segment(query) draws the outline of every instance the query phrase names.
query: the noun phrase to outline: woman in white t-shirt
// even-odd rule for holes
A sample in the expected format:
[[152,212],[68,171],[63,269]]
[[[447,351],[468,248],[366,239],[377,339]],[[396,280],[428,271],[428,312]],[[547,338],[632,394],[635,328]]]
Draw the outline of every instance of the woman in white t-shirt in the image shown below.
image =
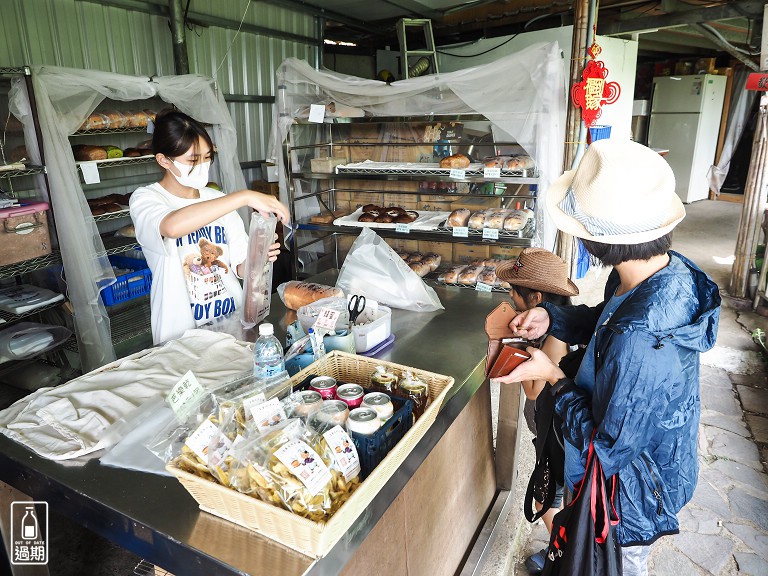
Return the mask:
[[[243,190],[228,194],[207,187],[209,170],[214,154],[212,140],[202,125],[187,115],[175,110],[168,110],[157,115],[152,142],[152,151],[164,174],[159,182],[138,188],[130,198],[130,210],[138,241],[142,247],[152,274],[151,303],[151,321],[154,344],[182,336],[185,330],[206,324],[241,309],[243,293],[240,282],[247,252],[248,236],[236,209],[247,206],[265,215],[273,213],[283,222],[289,222],[288,208],[272,196],[249,190]],[[279,244],[273,244],[269,259],[274,262],[279,252]]]

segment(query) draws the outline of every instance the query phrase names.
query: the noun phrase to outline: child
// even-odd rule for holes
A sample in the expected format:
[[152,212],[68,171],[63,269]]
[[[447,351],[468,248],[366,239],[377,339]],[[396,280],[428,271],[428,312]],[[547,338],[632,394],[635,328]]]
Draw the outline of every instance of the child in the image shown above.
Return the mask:
[[[511,285],[510,296],[516,309],[521,312],[535,307],[542,302],[549,302],[559,305],[570,304],[570,297],[578,294],[578,289],[569,278],[566,263],[553,253],[541,248],[525,248],[517,259],[503,264],[497,268],[497,277]],[[529,429],[536,435],[534,420],[535,400],[546,384],[545,380],[523,381],[522,386],[526,397],[524,413]],[[551,336],[545,336],[540,348],[556,365],[569,351],[569,345]],[[558,485],[553,506],[541,517],[550,532],[553,518],[562,504],[563,487]],[[546,550],[541,550],[527,559],[525,564],[530,574],[539,574],[543,568]],[[541,503],[535,502],[537,510],[541,510]]]
[[[273,213],[283,222],[289,221],[288,208],[271,196],[248,190],[225,194],[208,187],[208,172],[214,156],[213,143],[202,125],[187,115],[175,110],[167,110],[157,115],[151,148],[158,164],[164,171],[161,181],[138,189],[131,196],[130,209],[138,240],[142,247],[152,274],[151,300],[151,321],[154,344],[179,337],[188,329],[203,325],[241,309],[243,293],[239,279],[243,275],[249,235],[235,210],[247,206],[265,215]],[[270,260],[274,262],[279,252],[279,244],[273,244],[270,253]]]

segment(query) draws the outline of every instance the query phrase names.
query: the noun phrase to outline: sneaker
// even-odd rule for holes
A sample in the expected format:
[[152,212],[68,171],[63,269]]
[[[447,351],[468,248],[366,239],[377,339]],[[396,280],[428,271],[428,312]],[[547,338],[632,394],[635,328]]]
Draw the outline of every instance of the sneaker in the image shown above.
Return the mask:
[[524,564],[529,574],[534,575],[540,574],[543,570],[545,563],[547,550],[546,548],[535,553],[526,559]]

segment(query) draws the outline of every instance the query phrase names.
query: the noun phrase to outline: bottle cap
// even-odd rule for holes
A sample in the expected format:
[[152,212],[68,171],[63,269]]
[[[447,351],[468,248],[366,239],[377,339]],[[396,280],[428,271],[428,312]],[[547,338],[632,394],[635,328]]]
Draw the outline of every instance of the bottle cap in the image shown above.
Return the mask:
[[259,336],[269,336],[274,334],[274,326],[270,323],[263,323],[259,325]]

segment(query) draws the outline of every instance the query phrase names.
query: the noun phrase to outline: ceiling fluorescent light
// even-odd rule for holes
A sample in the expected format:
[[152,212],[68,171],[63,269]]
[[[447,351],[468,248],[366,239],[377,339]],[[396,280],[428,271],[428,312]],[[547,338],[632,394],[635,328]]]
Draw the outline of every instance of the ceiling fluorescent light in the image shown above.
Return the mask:
[[351,47],[355,47],[358,45],[355,43],[343,41],[336,41],[329,39],[325,38],[327,39],[324,39],[324,43],[330,45],[346,46]]

